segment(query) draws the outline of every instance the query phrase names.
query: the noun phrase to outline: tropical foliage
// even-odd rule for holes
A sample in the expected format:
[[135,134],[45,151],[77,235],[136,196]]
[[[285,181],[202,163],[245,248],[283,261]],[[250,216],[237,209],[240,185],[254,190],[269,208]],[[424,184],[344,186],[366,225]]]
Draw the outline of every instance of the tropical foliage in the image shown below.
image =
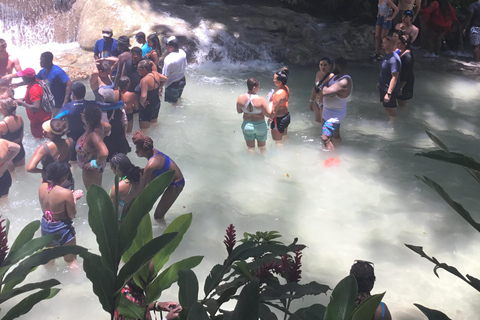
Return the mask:
[[[187,214],[179,217],[173,221],[161,236],[153,238],[151,220],[149,213],[155,202],[171,182],[174,176],[174,171],[169,171],[159,176],[150,183],[133,203],[120,228],[117,222],[118,215],[106,191],[100,187],[92,184],[87,193],[87,202],[89,206],[88,220],[99,246],[100,256],[86,251],[81,255],[84,259],[84,269],[104,310],[110,314],[112,319],[116,310],[126,317],[138,319],[144,319],[147,311],[147,305],[160,297],[162,291],[178,280],[178,270],[185,268],[192,268],[198,265],[203,257],[191,257],[175,263],[158,275],[158,273],[168,261],[170,256],[177,247],[192,221],[192,214]],[[145,305],[138,306],[126,298],[121,292],[127,282],[132,278],[146,293]],[[121,259],[125,264],[120,268]],[[115,182],[118,188],[118,175]]]
[[54,240],[58,239],[58,235],[49,235],[38,238],[34,238],[34,234],[40,227],[40,221],[34,221],[28,224],[19,234],[9,249],[8,247],[8,234],[9,224],[8,220],[0,220],[0,304],[19,295],[36,290],[38,291],[29,295],[18,303],[8,311],[2,319],[3,320],[15,319],[29,312],[33,306],[43,300],[53,298],[61,289],[53,288],[61,283],[55,279],[51,279],[39,282],[26,284],[19,286],[25,279],[29,273],[35,270],[38,266],[46,264],[51,260],[61,257],[67,254],[80,254],[87,251],[86,249],[78,246],[64,246],[46,249]]
[[[427,134],[431,139],[440,149],[433,151],[421,153],[417,153],[416,155],[456,165],[463,167],[468,174],[480,184],[480,163],[472,158],[456,152],[451,152],[443,142],[427,130]],[[475,221],[469,211],[464,208],[463,205],[453,200],[443,187],[431,179],[426,176],[416,177],[432,189],[468,223],[476,230],[480,233],[480,223]],[[464,276],[458,269],[445,263],[439,261],[434,257],[430,257],[424,252],[422,247],[406,244],[405,245],[410,249],[434,264],[434,274],[439,278],[438,270],[443,269],[464,281],[476,290],[480,292],[480,281],[479,279],[469,275]],[[430,320],[449,319],[446,315],[439,311],[427,308],[421,305],[415,304]]]

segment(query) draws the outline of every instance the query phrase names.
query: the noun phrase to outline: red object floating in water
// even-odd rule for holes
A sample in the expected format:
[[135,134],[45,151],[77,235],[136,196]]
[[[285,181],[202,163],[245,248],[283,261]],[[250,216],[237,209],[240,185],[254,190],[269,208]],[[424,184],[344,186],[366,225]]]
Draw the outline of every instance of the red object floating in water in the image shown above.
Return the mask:
[[331,167],[337,165],[341,164],[340,163],[340,161],[339,157],[335,157],[333,158],[329,158],[324,161],[324,166],[327,167]]

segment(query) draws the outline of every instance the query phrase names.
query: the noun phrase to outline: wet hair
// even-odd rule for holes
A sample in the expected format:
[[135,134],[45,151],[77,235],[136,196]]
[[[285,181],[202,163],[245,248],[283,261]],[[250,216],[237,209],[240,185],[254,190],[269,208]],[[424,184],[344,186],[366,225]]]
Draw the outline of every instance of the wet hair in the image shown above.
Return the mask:
[[132,140],[136,147],[137,147],[145,151],[150,151],[154,149],[153,141],[150,137],[146,136],[143,132],[139,131],[135,131],[133,135]]
[[406,49],[410,49],[411,43],[411,39],[410,35],[406,34],[405,34],[403,35],[402,35],[399,39],[402,44],[406,45]]
[[49,182],[52,186],[61,184],[70,171],[70,166],[67,162],[55,161],[47,166],[46,171],[45,180]]
[[138,32],[135,36],[135,37],[138,41],[139,38],[141,38],[145,39],[146,36],[144,32]]
[[97,67],[98,71],[107,72],[109,72],[111,69],[110,63],[107,61],[99,61],[101,62],[97,64]]
[[253,90],[253,88],[258,87],[260,84],[259,80],[256,78],[252,78],[254,77],[247,79],[247,87],[249,91]]
[[153,62],[151,60],[145,59],[146,60],[141,60],[138,64],[138,68],[143,68],[147,70],[148,72],[152,72],[152,68]]
[[160,56],[162,51],[161,48],[160,41],[156,33],[152,33],[154,34],[150,34],[147,38],[147,41],[151,41],[153,43],[152,50],[158,51],[157,52],[158,56]]
[[281,70],[275,73],[277,76],[277,80],[281,82],[282,82],[283,85],[286,85],[288,78],[289,72],[288,67],[285,66],[281,68]]
[[53,61],[53,57],[54,57],[52,53],[48,51],[47,52],[43,52],[41,55],[41,58],[45,59],[48,62],[52,63]]
[[344,71],[347,67],[347,60],[345,58],[341,57],[337,57],[334,61],[335,62],[335,66],[340,66]]
[[136,47],[133,47],[130,51],[132,55],[134,54],[142,56],[140,55],[142,55],[142,51],[141,48],[134,46]]
[[320,59],[320,63],[321,61],[325,61],[330,65],[332,65],[332,60],[328,57],[323,57]]
[[131,82],[129,77],[127,76],[123,76],[119,79],[118,84],[119,88],[121,91],[125,90],[130,83]]
[[101,121],[102,113],[102,112],[98,106],[88,104],[85,108],[83,112],[85,121],[87,125],[91,128],[95,128],[99,127]]
[[1,99],[0,102],[1,107],[6,111],[7,115],[15,115],[15,112],[17,108],[17,104],[14,99],[8,98],[6,99]]
[[130,160],[125,154],[121,153],[116,153],[110,160],[110,164],[114,167],[119,169],[127,178],[130,182],[137,183],[140,181],[141,175],[143,171],[140,167],[133,165]]
[[52,119],[50,122],[50,126],[53,131],[58,132],[62,132],[62,134],[58,135],[53,132],[50,132],[53,134],[58,137],[61,137],[65,133],[68,128],[68,125],[66,121],[59,119]]
[[375,274],[372,263],[365,261],[357,260],[350,269],[350,275],[353,275],[357,281],[358,287],[358,291],[357,298],[355,301],[355,306],[357,306],[365,299],[370,296],[370,292],[373,288],[373,284],[375,283]]

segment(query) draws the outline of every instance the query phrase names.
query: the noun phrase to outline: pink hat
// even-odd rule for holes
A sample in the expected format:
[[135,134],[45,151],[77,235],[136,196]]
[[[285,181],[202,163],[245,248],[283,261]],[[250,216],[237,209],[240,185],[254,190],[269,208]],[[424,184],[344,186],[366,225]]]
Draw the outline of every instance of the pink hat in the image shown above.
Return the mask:
[[36,76],[36,73],[34,69],[30,68],[27,68],[22,71],[17,72],[17,76],[21,77],[24,76],[30,78],[32,78]]

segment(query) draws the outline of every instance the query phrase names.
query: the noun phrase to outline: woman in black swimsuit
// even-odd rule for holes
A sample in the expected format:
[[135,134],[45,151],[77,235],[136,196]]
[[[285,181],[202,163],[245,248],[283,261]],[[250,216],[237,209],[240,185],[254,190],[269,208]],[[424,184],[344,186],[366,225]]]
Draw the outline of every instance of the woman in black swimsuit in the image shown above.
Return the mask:
[[12,161],[16,167],[25,165],[25,151],[23,145],[24,125],[22,117],[16,114],[17,105],[14,100],[9,98],[7,99],[0,99],[0,113],[3,114],[4,118],[0,123],[0,138],[16,143],[21,147],[20,151],[17,155]]
[[[41,173],[44,182],[46,178],[46,169],[48,165],[54,162],[65,162],[70,168],[69,161],[75,145],[71,138],[63,139],[62,137],[67,131],[67,124],[65,121],[58,119],[53,119],[45,122],[42,126],[44,132],[44,136],[50,140],[49,142],[43,143],[35,151],[27,166],[27,171],[31,173]],[[67,178],[61,186],[74,191],[74,180],[71,171],[69,170]],[[42,169],[36,168],[40,162],[42,165]]]
[[160,109],[160,98],[163,87],[167,79],[167,77],[153,70],[153,65],[151,61],[143,60],[139,62],[137,70],[142,78],[140,82],[140,86],[141,92],[139,101],[140,105],[139,120],[141,129],[149,128],[151,123],[157,123],[158,114]]

